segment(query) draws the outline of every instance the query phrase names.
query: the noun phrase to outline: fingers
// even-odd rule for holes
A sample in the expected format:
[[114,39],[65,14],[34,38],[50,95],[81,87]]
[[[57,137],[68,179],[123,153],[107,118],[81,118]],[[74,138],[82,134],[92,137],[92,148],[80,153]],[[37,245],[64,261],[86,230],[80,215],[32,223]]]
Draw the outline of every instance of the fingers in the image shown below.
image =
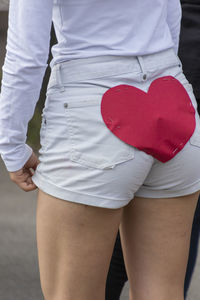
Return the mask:
[[36,170],[37,167],[40,162],[34,152],[33,152],[31,156],[26,163],[23,168],[15,172],[9,172],[10,177],[12,181],[18,185],[21,189],[28,192],[29,191],[31,191],[37,189],[37,186],[33,183],[32,178],[33,175]]
[[37,189],[37,186],[33,183],[32,178],[32,176],[34,172],[33,172],[29,169],[25,169],[22,171],[24,171],[22,176],[21,179],[23,181],[18,182],[18,186],[24,190],[25,191],[31,191]]
[[33,183],[32,179],[32,175],[35,173],[30,169],[23,168],[16,172],[11,172],[10,175],[11,180],[15,183],[23,190],[27,192],[30,191],[37,189],[37,186]]
[[37,187],[34,183],[23,182],[23,183],[18,184],[19,187],[26,192],[32,191],[38,188]]
[[26,169],[27,170],[22,169],[18,171],[13,173],[10,173],[10,177],[13,182],[17,184],[20,188],[26,192],[32,191],[38,188],[37,187],[33,182],[32,179],[32,175],[31,171]]

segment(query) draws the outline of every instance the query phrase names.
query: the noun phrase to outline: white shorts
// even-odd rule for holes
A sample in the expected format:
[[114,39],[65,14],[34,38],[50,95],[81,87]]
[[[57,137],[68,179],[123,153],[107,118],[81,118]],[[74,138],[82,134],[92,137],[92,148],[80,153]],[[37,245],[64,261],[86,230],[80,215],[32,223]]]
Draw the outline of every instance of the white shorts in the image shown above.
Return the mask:
[[[197,110],[197,105],[192,86],[183,74],[181,61],[172,48],[160,52],[142,56],[102,56],[78,59],[59,63],[53,67],[48,85],[46,101],[42,116],[42,124],[40,132],[41,142],[40,154],[39,158],[40,162],[32,179],[39,189],[55,197],[69,201],[100,207],[117,209],[126,205],[136,196],[151,198],[165,198],[181,196],[194,193],[200,189],[200,122]],[[173,158],[167,162],[163,163],[146,153],[124,142],[118,138],[105,126],[100,111],[100,103],[103,95],[109,88],[122,84],[132,85],[147,92],[151,82],[157,78],[169,75],[175,77],[184,87],[188,93],[196,112],[196,128],[192,136],[181,151]]]

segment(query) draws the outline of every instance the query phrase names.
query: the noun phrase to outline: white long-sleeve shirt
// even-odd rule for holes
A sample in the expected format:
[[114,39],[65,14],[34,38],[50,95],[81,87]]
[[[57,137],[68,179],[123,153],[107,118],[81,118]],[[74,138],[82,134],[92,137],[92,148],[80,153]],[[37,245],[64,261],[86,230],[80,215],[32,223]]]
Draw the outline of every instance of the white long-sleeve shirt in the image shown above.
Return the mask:
[[149,54],[173,47],[177,54],[180,30],[180,23],[182,14],[180,0],[71,0],[10,0],[9,15],[9,22],[5,62],[2,69],[3,73],[0,100],[0,153],[8,171],[13,172],[22,168],[31,155],[32,150],[26,143],[28,123],[32,117],[38,100],[43,78],[47,65],[50,37],[51,23],[53,19],[58,42],[52,49],[53,58],[51,62],[51,67],[58,62],[79,58],[103,55],[119,55],[130,56]]

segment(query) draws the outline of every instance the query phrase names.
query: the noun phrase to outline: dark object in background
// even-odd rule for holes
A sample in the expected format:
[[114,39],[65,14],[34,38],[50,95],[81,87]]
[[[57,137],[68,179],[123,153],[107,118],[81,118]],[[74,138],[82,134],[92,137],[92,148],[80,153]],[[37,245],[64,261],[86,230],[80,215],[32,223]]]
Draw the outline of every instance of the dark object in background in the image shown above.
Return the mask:
[[3,64],[6,51],[6,38],[7,34],[8,20],[8,12],[6,11],[0,11],[0,75],[1,73],[1,68]]
[[[188,80],[193,86],[195,96],[197,100],[200,100],[200,0],[186,0],[182,2],[182,18],[180,39],[179,50],[178,54],[182,62],[183,66],[183,71]],[[200,103],[198,102],[198,110],[200,113]]]
[[[41,111],[44,105],[45,100],[46,96],[46,91],[49,79],[50,73],[50,66],[48,65],[48,66],[45,73],[41,90],[40,95],[40,99],[38,103],[37,102],[37,106],[39,106],[40,111]],[[57,41],[54,28],[53,23],[52,24],[51,32],[50,51],[52,46],[57,43]],[[52,58],[51,51],[49,53],[49,55],[48,64],[49,64]]]
[[190,250],[188,262],[186,275],[185,280],[184,295],[186,299],[187,294],[190,284],[192,277],[192,276],[196,262],[197,257],[198,253],[198,248],[200,232],[200,196],[199,198],[195,212],[192,229],[190,246]]
[[[28,125],[28,132],[27,136],[28,136],[27,142],[36,153],[37,153],[40,147],[40,130],[42,119],[42,110],[44,106],[46,97],[46,91],[49,80],[50,72],[50,66],[48,66],[45,73],[43,80],[42,87],[40,92],[40,96],[36,106],[33,118],[31,120]],[[56,43],[57,42],[55,34],[53,24],[52,27],[51,34],[50,49],[51,49],[52,45]],[[51,51],[49,53],[49,55],[48,64],[52,58],[51,53]]]
[[128,279],[125,267],[122,249],[121,243],[120,236],[119,232],[118,232],[114,248],[113,254],[111,259],[110,266],[108,273],[106,285],[105,300],[119,300],[121,293],[125,283],[129,280]]
[[[185,75],[190,83],[192,84],[195,96],[197,101],[199,115],[200,113],[200,0],[182,0],[182,28],[180,38],[179,52],[179,56],[182,62],[183,66],[183,70]],[[192,229],[191,237],[190,250],[185,281],[184,296],[187,297],[187,293],[192,277],[197,257],[200,232],[200,196],[198,202],[195,212]]]

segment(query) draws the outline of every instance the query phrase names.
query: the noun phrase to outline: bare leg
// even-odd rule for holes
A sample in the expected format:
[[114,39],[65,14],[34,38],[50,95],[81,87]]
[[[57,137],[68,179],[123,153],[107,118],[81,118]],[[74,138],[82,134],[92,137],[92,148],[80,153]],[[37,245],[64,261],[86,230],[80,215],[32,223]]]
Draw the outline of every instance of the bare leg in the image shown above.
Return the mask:
[[58,199],[51,196],[39,190],[37,208],[37,242],[41,285],[45,300],[101,300],[105,299],[105,288],[107,275],[110,261],[122,213],[122,209],[107,209],[84,205]]
[[188,196],[166,199],[147,199],[138,197],[134,199],[125,207],[122,217],[122,222],[120,226],[120,230],[123,252],[130,285],[130,300],[183,300],[184,281],[188,257],[192,223],[199,192]]

